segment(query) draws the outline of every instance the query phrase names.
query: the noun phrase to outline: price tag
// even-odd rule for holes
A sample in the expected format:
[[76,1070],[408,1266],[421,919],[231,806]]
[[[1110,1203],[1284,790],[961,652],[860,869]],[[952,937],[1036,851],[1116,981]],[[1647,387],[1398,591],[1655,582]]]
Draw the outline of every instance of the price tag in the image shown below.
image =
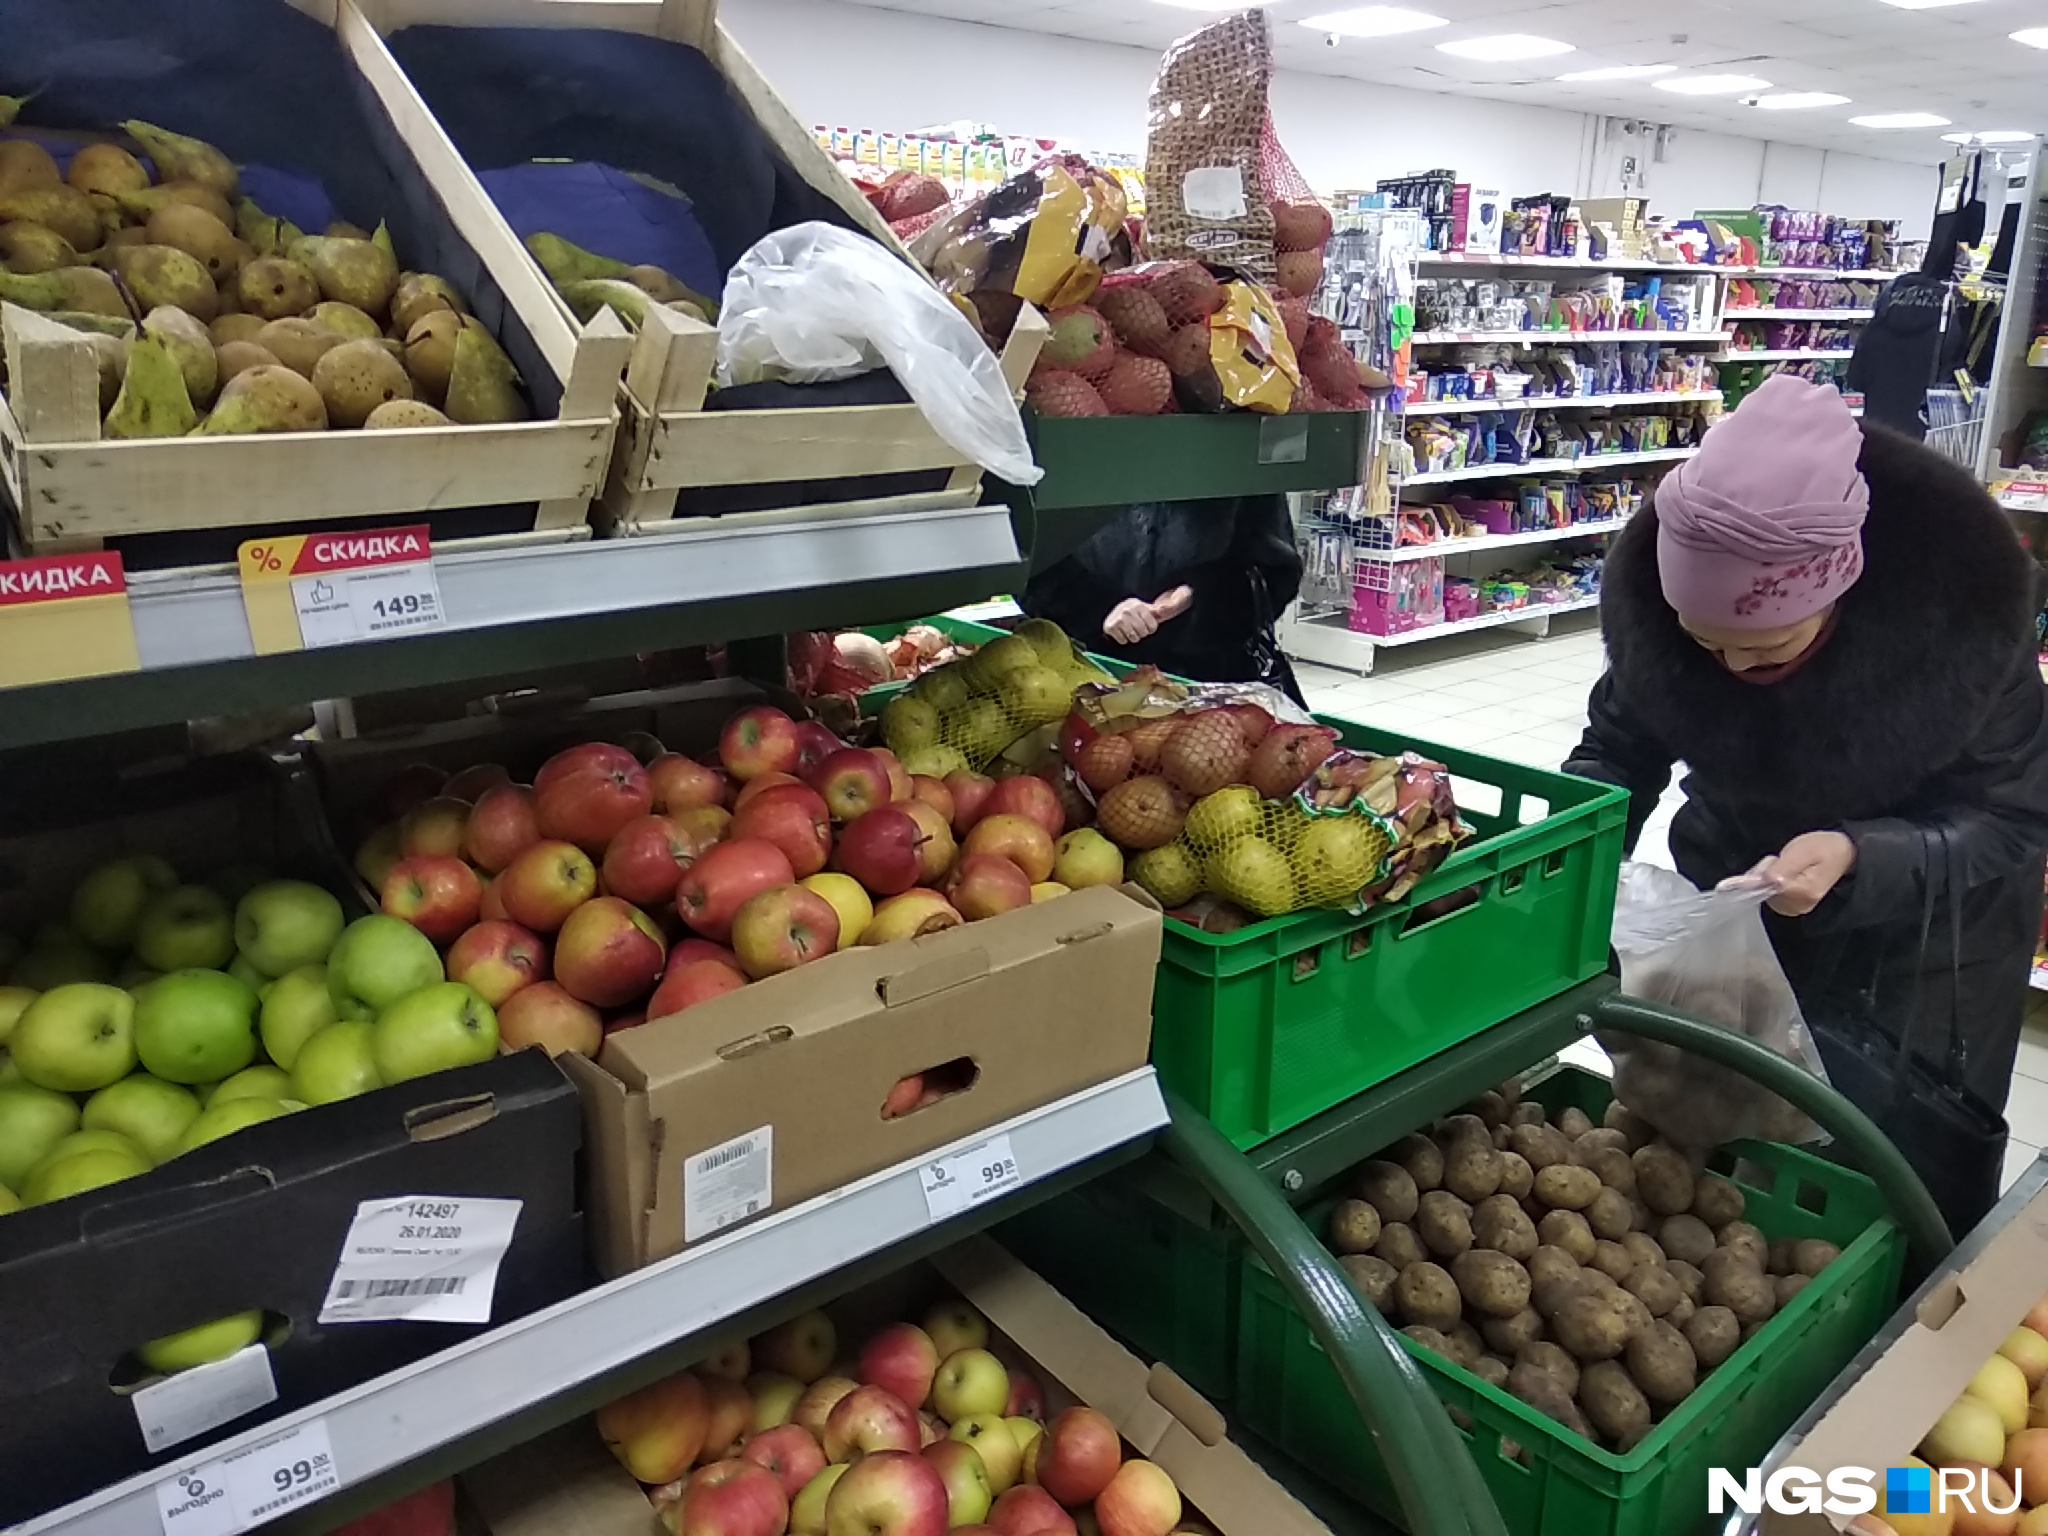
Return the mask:
[[0,561],[0,687],[20,686],[137,671],[140,665],[121,556],[111,551]]
[[341,1486],[324,1419],[316,1419],[245,1449],[162,1481],[156,1489],[160,1525],[166,1536],[230,1536],[275,1518],[289,1510],[321,1498]]
[[346,1237],[318,1319],[321,1324],[400,1320],[429,1322],[488,1323],[497,1271],[512,1239],[523,1201],[508,1199],[417,1195],[361,1202]]
[[222,1359],[178,1372],[137,1390],[129,1397],[148,1450],[155,1454],[213,1429],[257,1408],[275,1401],[278,1395],[267,1349],[260,1341]]
[[240,547],[238,561],[244,601],[256,650],[263,654],[389,638],[445,627],[445,615],[431,554],[429,527],[417,526],[343,534],[292,535],[246,542]]
[[930,1219],[938,1222],[1021,1187],[1023,1178],[1008,1135],[1002,1134],[962,1151],[921,1166],[920,1180]]

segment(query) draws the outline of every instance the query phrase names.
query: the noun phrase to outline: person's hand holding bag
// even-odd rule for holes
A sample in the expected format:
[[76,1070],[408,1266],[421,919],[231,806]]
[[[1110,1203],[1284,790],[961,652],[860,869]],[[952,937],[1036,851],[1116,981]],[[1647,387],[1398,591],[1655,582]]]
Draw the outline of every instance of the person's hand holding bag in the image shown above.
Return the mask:
[[1782,916],[1801,917],[1813,911],[1854,868],[1858,857],[1854,841],[1837,830],[1802,833],[1790,840],[1778,854],[1762,861],[1750,874],[1768,880],[1776,889],[1766,905]]

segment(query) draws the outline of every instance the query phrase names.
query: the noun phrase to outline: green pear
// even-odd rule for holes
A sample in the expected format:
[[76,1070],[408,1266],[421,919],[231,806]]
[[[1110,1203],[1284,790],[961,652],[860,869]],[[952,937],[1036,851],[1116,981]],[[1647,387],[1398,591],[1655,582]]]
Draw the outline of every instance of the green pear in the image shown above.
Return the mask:
[[213,188],[194,181],[173,181],[135,191],[115,194],[111,200],[118,213],[129,220],[144,223],[163,207],[184,204],[200,207],[228,226],[232,221],[233,209],[226,199]]
[[310,379],[319,360],[328,351],[342,344],[345,337],[309,319],[288,317],[268,322],[254,337],[255,344],[273,354],[279,362]]
[[396,264],[395,247],[386,222],[380,220],[376,229],[370,237],[372,243]]
[[229,435],[324,430],[327,425],[325,406],[319,394],[307,379],[287,367],[260,365],[238,372],[223,388],[211,412],[199,426],[196,435]]
[[378,341],[383,335],[383,331],[371,316],[356,306],[344,302],[328,300],[315,305],[306,315],[306,319],[347,340],[365,339]]
[[252,341],[235,340],[224,343],[217,347],[216,352],[220,383],[223,388],[236,376],[255,367],[267,366],[276,367],[282,365],[277,357],[259,344]]
[[80,265],[80,259],[74,247],[60,235],[44,226],[26,221],[19,220],[0,225],[0,266],[15,274],[35,274]]
[[125,379],[128,355],[132,342],[132,327],[127,338],[96,332],[86,332],[87,340],[93,347],[99,372],[99,407],[103,417],[113,409]]
[[202,262],[177,247],[149,244],[123,248],[115,258],[115,271],[143,314],[165,305],[176,306],[203,323],[210,322],[219,311],[218,288]]
[[636,265],[626,269],[621,275],[622,280],[640,288],[657,301],[664,304],[688,303],[709,319],[715,319],[719,308],[718,302],[694,290],[674,277],[664,269],[653,265]]
[[441,409],[457,424],[489,424],[529,420],[532,410],[519,389],[519,378],[510,358],[481,324],[468,322],[457,336],[447,392]]
[[237,236],[252,246],[260,256],[282,255],[294,243],[304,237],[304,232],[287,220],[271,216],[250,198],[242,197],[236,205],[232,222]]
[[43,225],[62,237],[80,253],[98,249],[108,234],[98,210],[86,195],[61,184],[14,190],[0,190],[0,224],[20,220]]
[[363,422],[365,430],[389,430],[449,426],[454,424],[445,414],[426,402],[410,399],[394,399],[376,407]]
[[362,427],[374,409],[391,401],[412,398],[413,388],[404,366],[385,351],[381,341],[353,340],[327,351],[315,366],[311,381],[324,400],[330,426],[346,429]]
[[619,278],[627,271],[627,264],[586,250],[559,236],[548,232],[537,232],[526,237],[525,243],[530,252],[556,284],[595,278]]
[[70,310],[42,311],[43,318],[72,329],[109,340],[132,341],[138,332],[134,321],[125,315],[119,316]]
[[13,122],[28,98],[19,96],[0,95],[0,127],[8,126]]
[[267,323],[262,317],[238,312],[218,316],[208,325],[209,334],[216,347],[235,341],[255,341],[258,334]]
[[269,320],[300,316],[321,300],[321,291],[314,273],[302,263],[285,257],[267,256],[249,262],[239,272],[236,287],[237,302],[242,310]]
[[147,334],[130,346],[123,385],[105,421],[105,433],[109,438],[129,439],[182,436],[190,432],[198,421],[180,364],[164,341]]
[[206,327],[188,313],[173,306],[163,306],[149,311],[142,324],[143,334],[160,342],[172,353],[184,378],[189,399],[195,407],[203,409],[211,403],[219,386],[219,368],[214,346]]
[[66,170],[66,182],[81,193],[111,197],[120,193],[138,191],[148,187],[152,183],[148,171],[128,150],[114,143],[102,142],[83,146],[73,156]]
[[460,314],[466,312],[461,297],[445,279],[431,273],[403,273],[390,305],[391,335],[402,340],[406,338],[420,319],[433,312],[445,310]]
[[132,319],[132,312],[110,274],[90,266],[75,266],[25,276],[0,271],[0,299],[40,311],[74,311]]
[[581,279],[560,284],[558,290],[581,322],[590,323],[602,309],[611,308],[628,327],[636,331],[644,324],[647,309],[656,302],[644,289],[620,279]]
[[148,242],[178,248],[199,261],[217,284],[230,281],[253,255],[253,249],[238,239],[226,225],[206,209],[190,203],[168,204],[152,214],[145,229]]
[[290,249],[291,258],[304,263],[313,273],[323,298],[349,304],[374,316],[386,313],[399,278],[396,262],[389,253],[371,241],[320,236],[303,238]]
[[370,233],[359,226],[342,220],[333,220],[322,232],[325,236],[339,238],[370,239]]
[[121,125],[141,146],[154,164],[159,182],[189,180],[212,188],[224,198],[235,198],[239,185],[239,173],[233,162],[217,148],[201,140],[178,134],[140,120],[128,120]]
[[9,194],[37,189],[57,187],[64,182],[55,160],[44,147],[31,139],[21,138],[0,142],[0,193]]
[[405,340],[402,359],[422,398],[433,404],[445,399],[453,370],[456,342],[464,329],[477,323],[450,309],[438,309],[424,314],[411,328]]

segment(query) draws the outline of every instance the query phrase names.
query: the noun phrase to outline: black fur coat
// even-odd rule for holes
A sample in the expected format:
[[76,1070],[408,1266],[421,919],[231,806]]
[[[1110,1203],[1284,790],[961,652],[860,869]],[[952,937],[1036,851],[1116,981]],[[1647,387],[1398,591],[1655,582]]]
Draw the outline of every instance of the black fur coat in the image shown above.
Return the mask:
[[[1833,631],[1800,669],[1773,685],[1743,683],[1684,633],[1658,582],[1655,510],[1646,508],[1617,539],[1604,573],[1602,615],[1610,668],[1593,690],[1587,731],[1566,768],[1631,790],[1630,847],[1677,765],[1684,764],[1686,801],[1673,826],[1670,848],[1681,871],[1703,888],[1747,869],[1803,831],[1842,830],[1857,843],[1857,867],[1815,911],[1800,919],[1769,918],[1773,942],[1807,1014],[1868,1018],[1891,1035],[1912,1017],[1920,1053],[1941,1061],[1952,1020],[1963,1020],[1968,1085],[1995,1108],[2005,1100],[2041,917],[2044,849],[2048,849],[2048,696],[2035,662],[2036,569],[1998,508],[1964,469],[1900,435],[1866,424],[1860,464],[1871,489],[1863,576],[1839,602]],[[1959,889],[1961,924],[1947,922],[1950,878]],[[1928,891],[1936,898],[1932,934],[1921,944]]]

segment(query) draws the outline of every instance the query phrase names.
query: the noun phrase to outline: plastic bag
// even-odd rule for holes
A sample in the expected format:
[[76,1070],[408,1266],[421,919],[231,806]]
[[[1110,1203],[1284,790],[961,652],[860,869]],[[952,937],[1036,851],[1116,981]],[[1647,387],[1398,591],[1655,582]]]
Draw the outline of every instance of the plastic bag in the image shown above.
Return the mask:
[[887,365],[947,443],[1012,485],[1033,486],[1044,474],[1034,463],[1020,414],[996,358],[964,315],[913,268],[868,238],[817,221],[770,233],[745,253],[729,274],[720,315],[717,370],[722,387],[771,380],[804,383],[839,379]]
[[[1612,933],[1625,994],[1685,1011],[1754,1040],[1825,1079],[1825,1073],[1798,1004],[1763,927],[1761,909],[1771,890],[1765,882],[1738,882],[1704,893],[1669,869],[1631,861],[1621,869]],[[1631,1037],[1601,1035],[1600,1042],[1615,1062],[1614,1096],[1680,1147],[1703,1150],[1743,1137],[1783,1142],[1814,1141],[1822,1134],[1803,1114],[1746,1077],[1666,1044]]]

